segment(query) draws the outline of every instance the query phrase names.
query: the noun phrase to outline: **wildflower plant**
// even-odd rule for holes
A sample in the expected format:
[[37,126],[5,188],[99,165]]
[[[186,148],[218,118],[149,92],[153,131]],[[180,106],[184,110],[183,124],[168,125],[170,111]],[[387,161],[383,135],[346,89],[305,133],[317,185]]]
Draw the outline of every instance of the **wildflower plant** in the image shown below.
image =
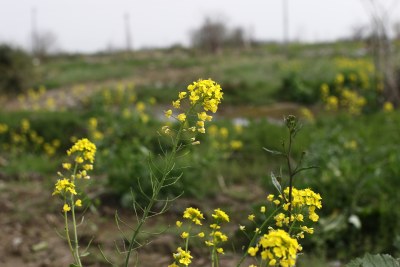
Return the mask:
[[223,243],[228,242],[228,237],[221,229],[222,224],[229,222],[229,215],[224,211],[219,208],[214,210],[214,213],[211,214],[211,222],[206,229],[203,229],[203,225],[205,218],[202,212],[196,208],[190,207],[185,209],[183,216],[184,221],[177,221],[176,225],[181,232],[180,236],[184,241],[184,250],[180,247],[177,248],[178,253],[173,253],[174,262],[168,266],[170,267],[189,266],[193,258],[189,249],[190,240],[194,238],[200,239],[202,240],[201,244],[210,249],[211,261],[213,267],[219,267],[219,255],[224,254]]
[[[197,145],[201,142],[195,139],[197,133],[205,134],[206,130],[205,126],[207,122],[212,120],[212,113],[216,112],[223,96],[222,90],[219,84],[210,79],[206,80],[199,80],[189,85],[186,90],[179,92],[178,99],[172,102],[173,109],[165,111],[166,118],[174,118],[176,122],[174,125],[169,122],[161,128],[161,134],[169,139],[171,143],[170,149],[161,148],[162,153],[159,157],[162,163],[157,165],[150,157],[149,163],[151,187],[151,195],[146,194],[142,189],[139,180],[138,189],[147,200],[147,204],[141,204],[134,202],[134,209],[138,223],[133,228],[127,249],[124,266],[128,267],[131,254],[134,250],[144,245],[138,242],[138,237],[142,232],[142,228],[148,218],[164,213],[168,208],[169,204],[175,199],[159,199],[160,192],[172,186],[178,182],[182,175],[175,176],[173,173],[175,169],[175,162],[180,152],[188,145]],[[190,260],[190,255],[186,247],[184,257],[182,249],[178,249],[175,260],[183,264],[188,264]],[[155,211],[154,206],[157,202],[162,208]],[[188,238],[187,234],[182,234],[184,238]]]
[[[283,174],[281,174],[277,177],[271,172],[271,179],[279,194],[268,194],[265,205],[262,205],[259,211],[259,215],[251,214],[247,218],[257,227],[253,233],[246,233],[244,225],[238,228],[243,231],[250,240],[247,248],[237,266],[241,265],[247,255],[256,258],[260,266],[277,266],[288,267],[295,266],[298,253],[302,250],[299,240],[303,239],[306,234],[313,234],[314,229],[308,226],[318,221],[317,210],[322,208],[321,200],[321,196],[310,189],[298,189],[294,187],[294,178],[301,172],[308,169],[315,168],[314,166],[302,166],[304,155],[303,152],[298,164],[294,164],[292,157],[292,149],[294,138],[300,129],[298,121],[295,116],[290,115],[284,119],[288,132],[288,143],[282,141],[282,151],[275,151],[263,148],[269,153],[283,157],[287,165],[287,187],[282,190]],[[270,207],[271,211],[267,213],[267,207]]]
[[67,152],[67,154],[71,160],[63,163],[62,166],[65,173],[58,172],[59,179],[57,180],[52,196],[60,196],[63,202],[63,205],[61,211],[63,215],[65,224],[64,235],[68,243],[69,248],[74,259],[74,264],[70,266],[78,266],[82,267],[81,257],[87,253],[87,250],[81,253],[79,247],[79,243],[77,230],[76,209],[81,208],[83,204],[80,197],[81,193],[79,190],[79,182],[84,179],[90,179],[89,173],[93,168],[93,164],[95,159],[96,147],[92,142],[85,138],[77,141]]

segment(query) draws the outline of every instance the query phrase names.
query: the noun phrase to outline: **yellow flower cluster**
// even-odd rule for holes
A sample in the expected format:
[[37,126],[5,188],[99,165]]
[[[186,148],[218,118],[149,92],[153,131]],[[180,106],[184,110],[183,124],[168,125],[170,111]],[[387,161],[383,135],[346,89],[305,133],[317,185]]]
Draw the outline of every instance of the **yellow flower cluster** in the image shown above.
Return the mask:
[[293,238],[285,231],[279,229],[277,230],[272,230],[267,234],[263,235],[258,242],[257,246],[248,248],[248,252],[251,256],[255,256],[258,251],[261,250],[261,259],[268,261],[269,266],[273,266],[290,267],[295,266],[297,254],[297,252],[302,250],[301,246],[299,245],[297,240]]
[[[178,93],[178,99],[172,102],[173,107],[178,110],[182,109],[181,108],[181,102],[185,100],[185,99],[189,101],[190,108],[188,111],[179,113],[175,118],[182,123],[186,122],[191,113],[197,106],[201,106],[204,110],[197,113],[197,120],[196,125],[188,128],[191,131],[197,131],[201,133],[205,133],[205,121],[211,121],[212,117],[207,112],[215,113],[216,112],[221,101],[223,96],[222,90],[219,84],[210,79],[204,80],[199,80],[194,82],[187,87],[187,91],[183,91]],[[173,112],[170,108],[169,110],[165,111],[165,116],[169,118],[173,116]]]
[[[180,247],[178,247],[177,252],[178,253],[173,253],[173,255],[175,262],[172,264],[168,265],[168,267],[179,267],[179,264],[184,264],[182,265],[188,266],[191,262],[192,257],[190,251],[186,251],[184,250]],[[175,263],[180,263],[178,264]]]
[[56,153],[56,149],[61,145],[60,140],[56,139],[49,141],[47,141],[41,136],[31,127],[31,122],[25,118],[20,121],[18,129],[13,129],[6,124],[0,122],[0,135],[4,135],[3,139],[3,143],[0,144],[1,148],[7,151],[20,152],[28,150],[34,151],[35,150],[43,150],[47,156],[52,156]]
[[185,212],[184,210],[183,218],[190,220],[196,224],[198,225],[202,225],[202,224],[200,220],[204,219],[204,217],[200,210],[196,208],[188,207],[190,208],[186,208]]
[[373,63],[369,60],[365,60],[363,59],[357,60],[345,58],[335,58],[335,64],[339,72],[329,85],[325,83],[321,85],[321,96],[327,110],[336,111],[340,109],[345,111],[352,115],[359,115],[365,107],[376,109],[375,101],[369,101],[382,98],[382,93],[384,89],[384,78],[380,75],[375,75]]
[[357,92],[349,90],[350,89],[343,89],[341,93],[341,100],[340,102],[341,106],[351,114],[355,115],[359,115],[361,113],[362,109],[366,104],[367,103],[366,99],[362,96],[360,96]]
[[74,195],[78,194],[77,193],[75,189],[75,184],[68,179],[64,178],[65,179],[60,179],[56,182],[55,187],[55,189],[52,195],[70,193]]
[[75,157],[74,168],[73,168],[71,163],[67,162],[62,163],[62,168],[68,171],[73,171],[69,178],[66,178],[60,171],[58,174],[61,178],[56,182],[54,191],[53,195],[59,194],[63,196],[64,201],[63,212],[68,212],[75,206],[79,207],[82,206],[82,202],[79,198],[74,202],[73,196],[77,195],[75,181],[76,178],[80,179],[81,178],[89,179],[88,171],[93,170],[93,164],[96,151],[96,146],[91,142],[85,138],[79,140],[67,151],[67,155],[79,154]]
[[211,224],[210,227],[212,230],[210,234],[211,239],[206,241],[205,242],[206,245],[213,248],[217,253],[224,254],[224,251],[222,247],[220,247],[221,243],[226,242],[228,239],[227,235],[220,231],[222,222],[229,222],[229,216],[222,210],[218,208],[214,210],[214,212],[211,216],[215,219],[215,223]]
[[90,134],[91,138],[93,138],[93,140],[97,140],[98,141],[103,139],[104,138],[104,134],[100,131],[99,132],[98,126],[98,122],[97,118],[93,117],[89,119],[88,124],[88,130]]
[[229,222],[229,217],[224,211],[219,208],[214,210],[214,212],[216,213],[212,214],[212,217],[218,221],[222,221]]
[[78,163],[83,163],[84,161],[88,161],[93,164],[96,151],[96,146],[86,138],[84,138],[79,140],[67,151],[67,155],[69,156],[77,152],[78,152],[78,155],[75,160]]
[[243,148],[243,141],[236,139],[241,133],[243,129],[241,125],[235,125],[234,131],[230,132],[227,127],[219,127],[214,124],[209,126],[208,130],[209,136],[211,143],[212,148],[219,150],[218,153],[224,157],[228,157],[232,152],[240,150]]
[[[297,208],[301,210],[304,207],[308,207],[309,219],[315,222],[318,221],[319,217],[316,213],[314,209],[321,209],[322,207],[321,198],[320,194],[314,192],[310,189],[309,188],[301,190],[295,189],[297,188],[292,188],[292,208],[295,209]],[[287,187],[284,191],[284,195],[286,199],[289,199],[289,187]],[[288,205],[284,205],[284,210],[288,210],[289,206]]]

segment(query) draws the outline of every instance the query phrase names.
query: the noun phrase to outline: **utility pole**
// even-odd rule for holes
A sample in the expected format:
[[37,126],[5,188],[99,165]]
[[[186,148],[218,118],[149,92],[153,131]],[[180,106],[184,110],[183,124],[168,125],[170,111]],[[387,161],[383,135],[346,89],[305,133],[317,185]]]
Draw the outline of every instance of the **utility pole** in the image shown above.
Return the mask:
[[35,54],[37,46],[37,33],[36,16],[36,8],[32,7],[34,8],[31,8],[31,42],[31,46],[32,54]]
[[130,51],[132,50],[131,41],[130,22],[130,18],[129,13],[125,13],[124,18],[125,31],[126,47],[126,51]]
[[288,4],[288,0],[282,0],[283,2],[283,41],[284,51],[287,58],[288,56],[288,52],[289,34],[289,15]]

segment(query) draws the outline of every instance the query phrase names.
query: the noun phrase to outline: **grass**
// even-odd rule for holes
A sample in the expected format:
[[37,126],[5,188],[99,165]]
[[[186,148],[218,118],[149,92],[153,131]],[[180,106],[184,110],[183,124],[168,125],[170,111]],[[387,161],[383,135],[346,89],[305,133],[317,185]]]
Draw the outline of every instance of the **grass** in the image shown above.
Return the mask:
[[225,102],[229,104],[247,103],[257,105],[271,104],[281,97],[278,94],[282,78],[289,72],[301,70],[301,78],[312,83],[313,85],[317,85],[335,75],[335,70],[332,66],[332,58],[339,56],[355,57],[362,47],[361,43],[349,43],[338,42],[325,44],[306,44],[294,43],[290,45],[289,50],[291,54],[289,58],[285,57],[279,45],[273,43],[256,46],[247,50],[225,49],[222,53],[215,55],[179,48],[128,53],[81,55],[60,55],[49,59],[39,66],[39,71],[43,74],[40,83],[49,88],[56,88],[88,83],[98,83],[107,81],[124,80],[137,81],[137,85],[143,94],[157,96],[160,101],[171,100],[167,97],[173,88],[181,88],[199,77],[206,78],[210,77],[222,83],[227,90]]
[[[300,187],[311,187],[322,193],[324,200],[323,219],[317,230],[318,236],[304,245],[310,252],[319,246],[330,257],[345,261],[364,250],[394,252],[391,243],[400,232],[395,222],[400,216],[396,208],[399,201],[396,190],[400,173],[398,149],[399,140],[397,126],[400,122],[400,113],[380,113],[351,117],[345,114],[335,115],[324,113],[319,114],[315,124],[304,123],[303,131],[296,137],[297,144],[292,153],[298,158],[304,150],[309,156],[309,163],[321,166],[298,180]],[[42,82],[51,88],[61,87],[84,83],[103,82],[116,79],[138,80],[136,91],[138,99],[143,101],[155,97],[160,106],[147,106],[147,110],[155,112],[176,98],[177,93],[191,81],[199,77],[210,78],[221,81],[224,91],[225,105],[264,106],[282,99],[282,77],[293,72],[301,76],[301,81],[314,90],[324,81],[332,79],[337,72],[331,62],[334,57],[345,55],[353,57],[362,47],[357,42],[313,45],[291,44],[289,59],[285,58],[276,44],[269,44],[242,51],[227,50],[217,55],[206,55],[184,49],[151,51],[141,51],[133,54],[60,56],[52,58],[40,66],[42,73],[46,73]],[[92,134],[87,124],[89,118],[96,117],[99,123],[98,129],[105,134],[105,138],[99,141],[98,171],[108,180],[103,187],[113,192],[121,203],[131,193],[129,188],[137,182],[137,177],[147,178],[145,157],[150,153],[160,154],[157,132],[163,123],[152,117],[145,124],[135,112],[135,103],[116,102],[107,106],[99,94],[91,96],[87,103],[74,110],[51,112],[0,112],[0,121],[17,130],[23,118],[28,118],[33,129],[48,141],[58,139],[62,142],[55,156],[51,158],[26,148],[16,155],[2,151],[1,156],[6,162],[1,171],[5,175],[23,180],[35,173],[50,175],[55,173],[72,136],[82,137]],[[281,149],[284,130],[281,124],[258,118],[249,118],[242,134],[235,134],[235,127],[230,119],[220,118],[216,123],[219,128],[226,127],[232,134],[225,143],[237,138],[243,142],[243,148],[238,151],[213,149],[213,140],[206,136],[201,138],[201,146],[187,150],[191,155],[177,167],[185,169],[185,177],[169,194],[178,194],[185,189],[185,196],[199,201],[216,198],[220,189],[233,190],[227,194],[243,203],[250,198],[254,188],[268,192],[274,191],[269,172],[280,173],[280,163],[264,151],[263,147],[276,150]],[[325,260],[313,256],[300,258],[299,266],[327,266]],[[357,231],[348,221],[351,215],[357,215],[364,227]],[[353,139],[357,142],[357,150],[346,149],[346,144]],[[133,117],[126,118],[122,116],[122,109],[131,109]],[[253,114],[260,117],[260,109],[255,108]],[[243,115],[237,110],[233,117]]]

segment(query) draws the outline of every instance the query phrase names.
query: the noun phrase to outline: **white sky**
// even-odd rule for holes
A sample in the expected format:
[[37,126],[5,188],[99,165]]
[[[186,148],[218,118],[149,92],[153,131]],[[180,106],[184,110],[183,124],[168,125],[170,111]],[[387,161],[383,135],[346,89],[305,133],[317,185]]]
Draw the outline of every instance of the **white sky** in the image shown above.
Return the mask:
[[[31,43],[32,19],[32,10],[36,9],[36,27],[39,32],[51,31],[57,38],[57,45],[61,50],[73,52],[92,52],[105,49],[109,46],[116,48],[125,46],[124,14],[128,13],[130,17],[130,30],[132,37],[132,44],[134,48],[167,46],[178,43],[189,44],[189,32],[200,25],[206,16],[223,18],[230,27],[239,26],[250,31],[256,39],[267,40],[283,40],[282,0],[146,0],[142,1],[126,0],[0,0],[0,42],[6,42],[29,48]],[[330,40],[349,35],[353,26],[363,24],[369,21],[368,11],[363,4],[369,0],[289,0],[289,33],[290,39],[299,39],[305,41],[315,41]],[[400,4],[394,4],[400,0],[375,0],[383,5],[390,8],[390,21],[400,21]]]

